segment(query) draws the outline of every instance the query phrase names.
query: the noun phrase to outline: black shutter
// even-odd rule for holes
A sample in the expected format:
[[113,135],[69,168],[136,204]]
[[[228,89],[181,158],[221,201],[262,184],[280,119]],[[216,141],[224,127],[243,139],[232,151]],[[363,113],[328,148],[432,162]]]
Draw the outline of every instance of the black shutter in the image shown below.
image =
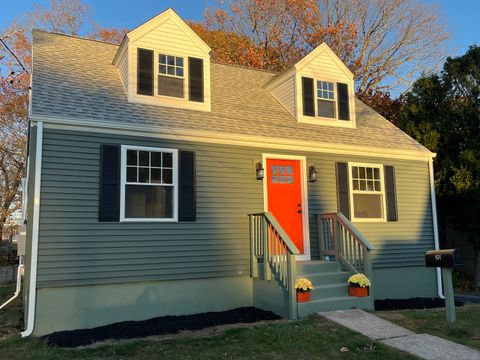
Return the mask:
[[154,92],[154,52],[151,50],[141,49],[137,49],[137,93],[142,95],[146,95],[153,96]]
[[346,121],[350,120],[349,106],[349,102],[348,85],[343,83],[337,83],[338,104],[338,108],[339,120],[346,120]]
[[303,115],[308,116],[315,116],[314,95],[314,85],[313,80],[312,78],[302,77],[302,87],[303,109]]
[[398,214],[396,193],[395,172],[395,168],[392,166],[384,166],[385,187],[386,199],[387,217],[387,221],[398,221]]
[[204,102],[204,87],[203,64],[203,59],[193,58],[189,57],[189,70],[188,68],[189,74],[189,100],[196,102]]
[[346,218],[350,219],[350,209],[349,188],[349,184],[348,163],[336,163],[337,192],[337,207],[338,211],[342,213]]
[[119,199],[120,191],[120,147],[117,145],[101,145],[100,158],[100,181],[99,204],[99,212],[98,217],[100,222],[119,222],[119,209],[120,203]]
[[179,221],[196,221],[196,183],[195,156],[195,152],[189,151],[180,151],[179,154],[179,216],[178,214]]

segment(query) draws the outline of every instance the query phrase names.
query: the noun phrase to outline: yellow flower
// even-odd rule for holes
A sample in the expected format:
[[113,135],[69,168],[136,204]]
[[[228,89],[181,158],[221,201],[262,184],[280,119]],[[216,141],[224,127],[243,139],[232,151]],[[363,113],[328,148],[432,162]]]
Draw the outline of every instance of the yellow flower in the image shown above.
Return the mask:
[[365,275],[361,273],[358,273],[353,275],[348,279],[348,283],[355,284],[356,284],[363,288],[372,286],[370,281]]
[[298,292],[307,292],[313,290],[314,288],[310,280],[309,280],[305,278],[297,278],[296,282],[295,283],[295,288],[297,291]]

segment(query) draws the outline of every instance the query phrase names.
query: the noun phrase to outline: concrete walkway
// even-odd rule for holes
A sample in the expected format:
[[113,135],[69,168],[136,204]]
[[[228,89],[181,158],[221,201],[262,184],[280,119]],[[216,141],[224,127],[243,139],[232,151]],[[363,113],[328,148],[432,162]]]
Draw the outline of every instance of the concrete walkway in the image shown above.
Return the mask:
[[377,341],[404,351],[423,359],[432,360],[480,360],[480,351],[434,336],[426,334],[416,334],[411,331],[380,318],[372,314],[356,309],[357,310],[336,311],[321,313],[319,314],[330,320]]

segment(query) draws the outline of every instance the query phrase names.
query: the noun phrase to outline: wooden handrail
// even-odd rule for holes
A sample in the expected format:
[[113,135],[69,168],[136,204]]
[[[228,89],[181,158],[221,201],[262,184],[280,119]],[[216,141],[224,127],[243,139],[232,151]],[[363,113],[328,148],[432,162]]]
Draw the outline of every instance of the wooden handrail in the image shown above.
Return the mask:
[[323,258],[334,256],[336,260],[341,262],[348,270],[356,273],[362,272],[371,277],[372,273],[372,269],[370,257],[370,252],[375,248],[355,226],[341,213],[328,213],[326,214],[317,214],[320,246],[320,254]]
[[271,280],[272,276],[278,281],[280,286],[287,292],[289,305],[289,317],[293,319],[297,317],[295,281],[296,279],[296,267],[295,256],[300,252],[288,235],[270,212],[249,213],[251,256],[251,274],[252,278],[259,278],[259,260],[263,261],[263,280]]

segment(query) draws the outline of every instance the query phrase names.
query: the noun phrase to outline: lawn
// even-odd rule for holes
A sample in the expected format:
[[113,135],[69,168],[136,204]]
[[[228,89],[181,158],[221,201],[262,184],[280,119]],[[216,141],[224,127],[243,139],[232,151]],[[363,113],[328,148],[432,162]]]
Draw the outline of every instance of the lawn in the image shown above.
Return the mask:
[[389,311],[376,312],[376,315],[409,329],[418,333],[427,333],[451,340],[468,346],[480,350],[480,305],[466,305],[462,307],[457,307],[457,320],[454,324],[450,325],[445,321],[445,309],[413,310]]
[[[10,360],[21,359],[140,359],[277,359],[330,359],[334,358],[345,359],[417,359],[402,352],[387,347],[332,323],[323,318],[316,316],[298,321],[280,321],[254,326],[250,325],[242,327],[215,331],[207,331],[141,340],[118,341],[96,345],[92,347],[79,349],[66,349],[53,347],[38,339],[22,339],[13,333],[19,331],[18,302],[6,311],[0,311],[0,325],[5,330],[4,337],[0,341],[0,350],[1,358]],[[9,297],[14,288],[0,287],[0,301]]]

